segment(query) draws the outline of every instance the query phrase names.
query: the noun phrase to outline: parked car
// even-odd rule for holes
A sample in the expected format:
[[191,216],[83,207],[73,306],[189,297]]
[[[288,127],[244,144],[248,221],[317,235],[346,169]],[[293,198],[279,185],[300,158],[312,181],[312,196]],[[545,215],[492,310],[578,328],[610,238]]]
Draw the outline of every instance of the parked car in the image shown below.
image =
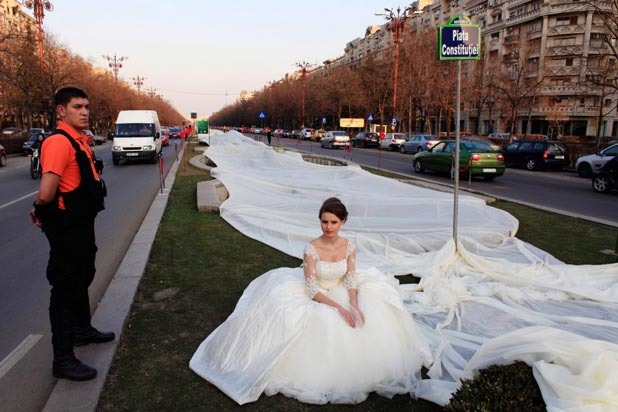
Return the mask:
[[286,129],[282,129],[281,133],[281,137],[286,138],[291,138],[292,136],[292,132],[290,130]]
[[353,147],[379,147],[379,136],[377,133],[369,132],[360,132],[351,139],[351,143]]
[[104,144],[107,140],[108,139],[104,136],[94,134],[94,140],[96,145],[100,145]]
[[401,144],[399,149],[401,153],[415,153],[423,151],[427,151],[440,141],[436,136],[428,135],[412,135]]
[[0,146],[0,167],[5,167],[7,162],[7,157],[5,148],[1,145]]
[[[481,142],[460,141],[460,152],[459,173],[467,177],[470,172],[472,176],[482,176],[485,180],[490,181],[496,177],[504,174],[505,169],[504,158],[502,154],[491,149],[491,147]],[[453,167],[453,163],[456,146],[455,140],[449,140],[447,141],[441,141],[435,145],[428,151],[424,151],[417,153],[414,157],[413,164],[414,168],[417,173],[422,173],[426,170],[432,170],[438,172],[454,174]]]
[[327,147],[331,149],[342,147],[346,147],[350,145],[350,139],[348,135],[345,131],[327,131],[320,140],[320,144],[323,149]]
[[488,139],[487,139],[472,135],[471,136],[469,135],[470,136],[466,136],[460,137],[461,142],[462,141],[466,141],[479,142],[489,145],[493,150],[497,151],[501,151],[503,147],[502,146],[502,145],[496,143]]
[[162,146],[169,146],[169,132],[167,129],[161,128],[160,134],[161,142]]
[[291,137],[295,139],[300,139],[301,137],[301,131],[299,130],[294,130],[292,131],[292,135]]
[[510,134],[508,133],[499,133],[493,132],[488,135],[489,138],[504,139],[508,141],[510,137]]
[[567,147],[559,141],[543,140],[521,140],[506,146],[503,152],[505,163],[508,165],[524,167],[529,170],[535,170],[544,167],[558,170],[570,164],[570,156]]
[[[35,133],[37,134],[30,135],[26,141],[22,144],[22,149],[24,156],[32,155],[35,147],[38,146],[37,142],[39,133]],[[52,133],[50,132],[44,132],[43,135],[43,139],[47,138]]]
[[388,149],[392,151],[399,150],[399,146],[404,142],[407,137],[405,133],[387,133],[384,139],[381,140],[380,145],[381,149]]
[[311,140],[313,136],[314,132],[314,129],[312,128],[303,128],[301,131],[301,139],[304,140]]
[[601,193],[605,193],[610,191],[613,189],[618,189],[618,156],[614,156],[607,161],[604,165],[600,167],[599,171],[595,172],[592,181],[592,186],[595,191]]
[[2,135],[6,136],[10,136],[22,133],[23,131],[22,129],[15,127],[8,127],[2,130]]
[[83,131],[82,129],[82,134],[84,134],[87,138],[87,142],[89,146],[94,146],[95,144],[94,134],[89,130],[88,129],[84,129]]
[[595,154],[581,156],[576,160],[575,167],[580,177],[591,177],[596,172],[600,170],[603,165],[614,157],[618,155],[618,143],[608,147]]

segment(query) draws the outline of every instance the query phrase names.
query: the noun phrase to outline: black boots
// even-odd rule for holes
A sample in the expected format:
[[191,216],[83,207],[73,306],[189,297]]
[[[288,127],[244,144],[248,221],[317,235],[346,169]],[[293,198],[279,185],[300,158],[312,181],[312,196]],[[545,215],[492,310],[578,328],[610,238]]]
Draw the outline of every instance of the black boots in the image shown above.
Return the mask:
[[60,379],[67,379],[77,381],[84,381],[92,379],[96,377],[97,373],[96,369],[84,364],[74,357],[73,353],[67,354],[54,353],[53,370],[53,376]]
[[91,326],[81,328],[77,327],[73,328],[73,346],[83,346],[92,343],[103,343],[113,341],[116,335],[112,332],[102,332]]

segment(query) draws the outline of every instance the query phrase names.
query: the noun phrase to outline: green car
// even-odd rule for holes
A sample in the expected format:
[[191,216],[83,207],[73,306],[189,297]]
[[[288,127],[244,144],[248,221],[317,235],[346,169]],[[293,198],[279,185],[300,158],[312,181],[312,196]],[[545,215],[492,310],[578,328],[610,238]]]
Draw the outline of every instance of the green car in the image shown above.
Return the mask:
[[[499,152],[495,151],[488,145],[482,142],[460,141],[460,164],[459,171],[461,176],[469,176],[469,172],[474,176],[482,176],[485,180],[490,181],[496,177],[504,174],[505,167],[503,155]],[[422,173],[426,170],[430,170],[438,172],[449,173],[453,176],[453,163],[455,154],[456,142],[452,140],[438,142],[431,150],[417,153],[414,158],[413,162],[414,168],[417,173]]]

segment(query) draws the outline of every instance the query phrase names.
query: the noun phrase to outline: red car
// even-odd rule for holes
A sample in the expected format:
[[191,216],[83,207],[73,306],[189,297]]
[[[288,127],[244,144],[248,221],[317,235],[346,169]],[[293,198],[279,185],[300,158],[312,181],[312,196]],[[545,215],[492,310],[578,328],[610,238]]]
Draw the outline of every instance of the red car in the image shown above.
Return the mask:
[[162,128],[160,134],[161,138],[161,142],[162,146],[169,146],[169,132],[165,129]]

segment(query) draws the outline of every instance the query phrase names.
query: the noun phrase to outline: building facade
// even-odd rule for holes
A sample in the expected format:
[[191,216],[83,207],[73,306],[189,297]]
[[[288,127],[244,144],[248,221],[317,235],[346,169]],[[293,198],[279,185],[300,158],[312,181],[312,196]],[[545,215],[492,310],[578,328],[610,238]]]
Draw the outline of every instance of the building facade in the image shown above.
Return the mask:
[[[513,73],[523,70],[527,82],[535,84],[518,109],[514,123],[514,131],[518,134],[540,134],[552,136],[596,136],[618,136],[617,96],[614,89],[601,85],[616,77],[616,56],[611,53],[609,44],[615,44],[609,29],[595,10],[584,0],[421,0],[411,5],[414,11],[406,23],[406,35],[425,30],[435,30],[456,14],[464,14],[481,27],[483,57],[491,67],[499,67],[501,73]],[[378,56],[393,46],[393,35],[386,25],[368,27],[363,38],[354,39],[346,45],[343,56],[327,61],[324,65],[358,65],[369,53]],[[504,113],[493,117],[490,110],[482,108],[479,116],[471,114],[475,108],[465,103],[462,112],[462,130],[477,130],[483,134],[508,131],[512,120]],[[618,15],[618,10],[612,10],[613,2],[605,0],[596,0],[595,7]]]

